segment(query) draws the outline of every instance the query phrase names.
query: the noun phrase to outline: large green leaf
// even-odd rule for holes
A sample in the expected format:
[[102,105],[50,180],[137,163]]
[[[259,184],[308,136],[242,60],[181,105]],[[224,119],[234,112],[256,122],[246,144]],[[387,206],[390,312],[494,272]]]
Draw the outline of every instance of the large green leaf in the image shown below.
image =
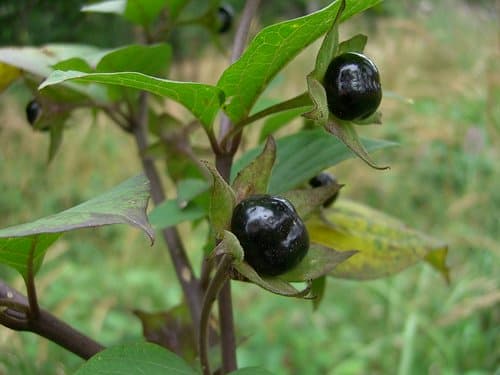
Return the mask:
[[206,180],[199,179],[195,178],[185,178],[177,182],[177,202],[180,207],[184,207],[194,198],[195,198],[209,189],[209,185]]
[[181,207],[177,199],[171,199],[163,202],[152,210],[149,215],[149,219],[152,225],[159,229],[174,226],[182,222],[191,221],[202,218],[206,213],[204,209],[194,203],[188,203],[185,207]]
[[40,89],[67,81],[73,80],[77,82],[93,82],[134,88],[147,91],[160,96],[169,98],[180,103],[193,113],[201,122],[207,128],[211,128],[215,117],[224,99],[222,91],[216,87],[199,83],[173,81],[154,77],[135,72],[103,73],[86,73],[74,71],[55,71],[40,85]]
[[154,21],[161,11],[166,5],[170,1],[166,0],[127,0],[126,6],[124,12],[125,18],[134,23],[142,25],[147,26]]
[[181,358],[169,351],[155,344],[147,343],[135,343],[116,346],[104,350],[96,354],[81,366],[75,373],[75,375],[166,375],[195,375],[199,373],[194,370]]
[[64,232],[82,228],[98,227],[104,225],[124,223],[140,228],[153,240],[154,233],[147,220],[146,209],[149,196],[149,181],[141,174],[124,182],[109,192],[62,212],[32,222],[11,227],[0,230],[0,262],[14,268],[26,277],[28,273],[28,266],[32,261],[34,273],[38,270],[48,247]]
[[[302,131],[292,135],[281,138],[276,141],[277,145],[277,158],[273,169],[268,191],[272,194],[282,193],[294,188],[316,175],[323,170],[336,164],[346,159],[353,157],[354,155],[344,144],[321,129],[310,130]],[[232,177],[236,176],[237,172],[250,163],[262,149],[262,145],[244,154],[234,165],[231,173]],[[367,150],[372,151],[386,147],[395,146],[395,143],[385,141],[364,139],[363,144]]]
[[331,208],[323,210],[324,218],[313,217],[306,222],[311,241],[342,251],[359,250],[355,256],[340,264],[329,273],[333,276],[360,280],[379,278],[394,274],[422,260],[427,261],[448,279],[448,270],[446,263],[447,245],[420,232],[410,228],[400,221],[388,215],[358,203],[340,198]]
[[96,72],[115,72],[132,71],[154,76],[164,76],[168,70],[171,60],[172,50],[169,44],[164,44],[147,45],[131,45],[111,51],[102,57],[96,67]]
[[[226,112],[233,122],[238,122],[247,116],[258,97],[263,91],[274,76],[301,51],[317,39],[329,29],[337,13],[340,4],[338,0],[323,9],[313,14],[266,27],[257,34],[241,57],[224,72],[218,83],[218,87],[222,89],[229,100],[225,108]],[[352,16],[380,2],[380,0],[352,0],[347,2],[346,10],[342,13],[342,20],[346,20]]]
[[265,140],[266,138],[285,126],[291,123],[293,119],[306,112],[309,106],[302,107],[290,109],[285,111],[276,113],[268,118],[264,123],[260,132],[259,137],[259,142]]

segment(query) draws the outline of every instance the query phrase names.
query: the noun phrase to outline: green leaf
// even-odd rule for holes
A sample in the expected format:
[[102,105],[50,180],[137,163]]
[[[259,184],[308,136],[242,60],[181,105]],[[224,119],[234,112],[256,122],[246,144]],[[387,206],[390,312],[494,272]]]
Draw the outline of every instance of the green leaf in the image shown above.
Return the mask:
[[194,198],[198,196],[209,189],[209,184],[205,180],[193,178],[186,178],[178,181],[177,186],[177,202],[180,208],[184,207]]
[[85,59],[91,66],[94,57],[103,51],[93,46],[66,44],[50,44],[39,47],[8,47],[0,48],[0,62],[16,67],[24,71],[38,76],[45,77],[49,75],[52,71],[52,66],[60,61],[66,60],[74,57]]
[[225,230],[230,228],[230,224],[233,210],[236,202],[236,198],[233,190],[226,182],[219,173],[216,168],[207,162],[204,162],[205,166],[212,176],[213,179],[211,196],[210,200],[209,219],[217,238],[221,239]]
[[342,15],[346,8],[346,4],[344,0],[340,0],[340,5],[334,19],[330,27],[323,40],[318,52],[315,63],[315,67],[309,76],[316,79],[317,81],[322,82],[327,68],[337,51],[339,37],[338,28]]
[[180,14],[182,10],[187,4],[190,0],[169,0],[166,5],[168,9],[168,15],[170,22],[172,22],[176,20]]
[[334,247],[339,251],[359,250],[358,254],[335,268],[329,275],[337,277],[361,280],[379,278],[394,274],[422,260],[426,260],[446,277],[448,276],[448,270],[445,264],[447,249],[445,244],[407,226],[398,220],[381,212],[355,202],[339,198],[331,208],[323,210],[324,216],[328,222],[318,217],[313,217],[306,222],[311,241],[330,247]]
[[[93,46],[66,44],[53,44],[39,47],[10,47],[0,48],[0,63],[4,63],[19,69],[24,73],[41,77],[47,77],[53,70],[53,66],[59,62],[63,62],[75,58],[82,60],[89,66],[95,66],[97,60],[104,51]],[[93,86],[89,87],[72,83],[66,83],[65,86],[66,91],[70,89],[74,92],[97,101],[107,101],[106,91],[102,88]],[[39,78],[36,78],[37,84],[39,83]]]
[[323,276],[313,280],[311,286],[311,293],[313,297],[312,302],[314,311],[318,309],[323,299],[326,288],[326,276]]
[[324,126],[327,124],[330,114],[328,106],[326,91],[323,85],[323,81],[326,70],[337,50],[339,37],[338,28],[342,14],[345,9],[345,1],[342,0],[330,28],[326,34],[319,49],[316,59],[314,69],[307,77],[308,94],[313,104],[313,108],[303,116],[314,121],[317,125]]
[[236,192],[236,201],[238,202],[251,195],[260,194],[266,194],[269,180],[276,156],[276,144],[273,138],[269,136],[261,154],[248,165],[239,172],[233,184],[234,191]]
[[357,250],[345,251],[337,251],[331,248],[312,243],[304,259],[295,267],[286,273],[279,276],[279,278],[286,281],[295,282],[306,281],[316,279],[329,273],[338,265],[357,253]]
[[235,264],[242,262],[244,258],[244,251],[239,242],[236,236],[230,231],[224,230],[223,237],[219,243],[214,250],[213,256],[218,256],[226,254],[230,255],[232,257]]
[[290,297],[295,297],[302,298],[306,297],[309,293],[309,286],[303,290],[299,291],[289,283],[283,280],[278,277],[262,277],[249,265],[245,262],[239,262],[234,264],[234,268],[243,276],[250,281],[261,287],[266,290],[279,295]]
[[143,335],[148,341],[159,345],[177,354],[182,356],[185,360],[194,361],[196,356],[196,350],[197,344],[195,340],[188,308],[184,303],[177,306],[166,311],[152,313],[140,310],[133,310],[134,314],[139,318],[142,324],[143,331]]
[[111,347],[100,352],[95,355],[82,365],[75,373],[75,375],[162,375],[168,374],[171,375],[198,375],[183,359],[163,348],[155,344],[149,343],[134,343]]
[[246,368],[241,368],[228,374],[229,375],[272,375],[274,374],[265,369],[260,367],[244,367]]
[[176,199],[171,199],[163,202],[152,210],[149,214],[150,223],[158,229],[162,229],[173,226],[186,221],[193,221],[203,217],[207,214],[204,209],[193,203],[189,203],[186,207],[181,207]]
[[64,232],[84,228],[96,227],[104,225],[124,223],[137,227],[143,230],[153,242],[154,232],[147,221],[146,208],[149,197],[149,182],[142,174],[124,182],[112,190],[106,193],[65,211],[32,222],[11,227],[0,230],[0,262],[14,268],[26,278],[27,272],[27,267],[30,257],[30,252],[33,251],[34,272],[40,268],[46,249]]
[[91,72],[92,68],[87,61],[82,58],[78,57],[73,57],[68,59],[60,61],[51,67],[55,70],[76,70],[84,72]]
[[352,122],[357,125],[365,125],[378,124],[378,125],[382,124],[382,114],[380,111],[376,111],[376,112],[366,118],[362,119],[353,120]]
[[305,118],[312,120],[317,124],[324,127],[327,123],[330,114],[328,106],[326,92],[324,87],[319,80],[308,74],[307,79],[308,91],[311,100],[313,104],[313,108],[308,112],[304,114]]
[[126,0],[110,0],[106,1],[103,1],[83,6],[81,9],[82,12],[107,13],[122,15],[124,13],[126,5]]
[[[230,119],[236,123],[245,118],[249,113],[256,100],[277,73],[301,51],[313,42],[328,30],[336,16],[341,2],[338,0],[321,10],[306,16],[269,26],[260,31],[251,42],[241,57],[224,72],[218,83],[218,87],[222,89],[229,100],[226,104],[225,110]],[[345,20],[358,13],[380,2],[380,0],[352,0],[347,2],[346,10],[342,15],[341,20]]]
[[193,113],[194,116],[199,119],[206,128],[211,129],[215,117],[223,101],[223,93],[216,87],[204,84],[173,81],[158,78],[134,72],[104,73],[86,73],[74,71],[55,71],[40,85],[40,89],[70,80],[78,82],[93,82],[134,88],[147,91],[160,96],[169,98],[180,103]]
[[315,188],[293,190],[280,194],[285,198],[289,200],[293,205],[300,217],[305,220],[310,214],[316,211],[330,198],[337,193],[342,186],[335,182],[329,185]]
[[62,142],[64,127],[64,123],[67,117],[68,116],[63,116],[65,117],[55,120],[50,126],[50,139],[48,159],[49,164],[53,159],[59,148]]
[[165,7],[168,0],[127,0],[127,1],[124,13],[125,18],[134,23],[139,24],[143,26],[147,26],[154,21],[161,11]]
[[290,109],[273,115],[268,118],[264,123],[262,127],[261,131],[259,135],[259,142],[263,141],[270,135],[287,125],[294,119],[308,110],[307,109],[311,106],[306,107],[302,107]]
[[[112,51],[103,56],[96,66],[96,71],[102,73],[111,72],[136,72],[154,76],[162,76],[166,75],[170,65],[172,54],[171,46],[165,43],[153,45],[131,45],[121,48]],[[78,69],[59,69],[62,70],[80,70]]]
[[[276,141],[277,145],[277,155],[270,181],[268,190],[270,194],[277,194],[285,192],[294,188],[316,175],[325,169],[354,156],[354,155],[344,144],[334,137],[327,133],[322,129],[315,129],[298,132],[292,135],[281,138]],[[242,168],[250,163],[262,149],[262,145],[245,153],[233,166],[231,175],[234,177]],[[397,144],[388,141],[372,140],[364,140],[363,143],[367,150],[373,151],[382,148],[394,146]]]
[[348,52],[356,52],[361,53],[363,52],[367,42],[367,36],[362,34],[357,34],[351,38],[340,43],[337,54],[339,55]]
[[329,132],[334,135],[344,143],[348,147],[358,156],[370,166],[373,168],[382,170],[390,168],[387,166],[379,166],[373,161],[368,152],[362,143],[355,129],[353,124],[349,122],[342,122],[335,120],[330,119],[330,121],[326,124],[325,129]]

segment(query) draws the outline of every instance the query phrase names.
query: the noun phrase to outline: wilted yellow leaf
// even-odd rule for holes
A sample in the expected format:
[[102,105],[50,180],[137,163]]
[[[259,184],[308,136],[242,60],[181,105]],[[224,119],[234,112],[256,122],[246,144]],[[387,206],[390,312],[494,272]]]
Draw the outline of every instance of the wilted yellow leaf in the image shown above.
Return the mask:
[[336,202],[334,206],[324,211],[324,219],[317,215],[308,220],[306,224],[312,241],[340,251],[355,250],[359,252],[332,270],[329,275],[336,277],[362,280],[379,278],[394,274],[422,260],[426,261],[439,271],[448,282],[448,269],[446,265],[447,245],[420,232],[410,228],[400,221],[388,215],[361,204],[349,200],[341,199]]

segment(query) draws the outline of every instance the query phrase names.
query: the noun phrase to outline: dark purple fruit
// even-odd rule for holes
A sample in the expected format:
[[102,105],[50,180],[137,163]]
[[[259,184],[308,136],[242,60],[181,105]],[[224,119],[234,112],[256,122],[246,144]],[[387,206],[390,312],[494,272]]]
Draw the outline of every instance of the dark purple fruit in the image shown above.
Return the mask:
[[41,107],[39,103],[34,99],[27,104],[26,109],[26,116],[28,121],[31,125],[35,125],[34,124],[40,116],[41,114]]
[[344,120],[351,120],[364,119],[371,115],[377,110],[382,98],[382,91],[378,69],[372,61],[360,53],[348,52],[335,57],[330,63],[325,74],[323,83],[326,91],[328,106],[331,113],[338,118]]
[[[337,181],[335,177],[328,173],[324,172],[323,172],[310,179],[309,182],[310,186],[315,187],[319,187],[332,185],[336,183],[337,183]],[[331,206],[333,202],[337,199],[339,192],[337,191],[336,193],[329,198],[323,203],[323,207],[327,207]]]
[[233,20],[233,15],[234,13],[232,9],[229,5],[221,5],[217,10],[217,21],[218,26],[217,30],[220,34],[225,33],[231,28]]
[[279,275],[295,267],[305,256],[309,248],[309,238],[307,230],[302,220],[291,203],[284,198],[267,195],[255,195],[241,201],[234,209],[231,224],[231,230],[239,240],[244,252],[244,259],[260,274],[270,276]]

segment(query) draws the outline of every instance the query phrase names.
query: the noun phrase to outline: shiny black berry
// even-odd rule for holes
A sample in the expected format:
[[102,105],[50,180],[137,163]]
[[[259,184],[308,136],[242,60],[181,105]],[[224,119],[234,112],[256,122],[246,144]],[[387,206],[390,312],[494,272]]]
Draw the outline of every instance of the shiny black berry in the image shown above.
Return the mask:
[[[328,173],[324,172],[323,172],[309,180],[309,184],[313,187],[319,187],[331,185],[332,185],[338,182],[337,181],[335,177]],[[336,193],[329,198],[323,203],[323,207],[327,207],[331,206],[333,202],[337,199],[339,192],[337,191]]]
[[265,195],[255,195],[241,201],[234,209],[231,224],[231,230],[239,240],[244,252],[244,258],[259,274],[273,276],[281,274],[291,269],[299,263],[307,253],[309,246],[309,237],[306,227],[293,206],[288,200],[280,197]]
[[331,113],[338,118],[344,120],[353,120],[366,118],[371,115],[377,110],[382,98],[382,91],[378,69],[372,61],[362,54],[352,52],[348,52],[335,57],[330,63],[325,74],[323,83],[326,91],[328,106]]
[[232,9],[229,5],[221,5],[217,10],[217,14],[218,26],[217,31],[222,34],[226,32],[231,28],[233,19],[233,15],[234,13]]
[[39,103],[34,99],[27,104],[26,109],[26,116],[28,121],[32,126],[36,122],[39,117],[41,113],[41,107]]

